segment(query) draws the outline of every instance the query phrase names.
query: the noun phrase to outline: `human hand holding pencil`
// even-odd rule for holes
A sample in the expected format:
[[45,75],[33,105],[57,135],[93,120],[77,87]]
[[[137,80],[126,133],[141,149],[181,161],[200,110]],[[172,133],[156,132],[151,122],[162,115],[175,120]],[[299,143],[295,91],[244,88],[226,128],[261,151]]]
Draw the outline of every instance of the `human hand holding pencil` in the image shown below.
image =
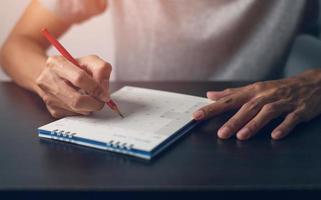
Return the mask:
[[42,33],[47,39],[63,56],[55,56],[47,58],[46,66],[37,79],[37,84],[41,89],[40,95],[46,104],[47,107],[52,116],[56,118],[73,115],[87,115],[95,111],[101,110],[105,103],[115,112],[116,112],[122,117],[123,117],[115,103],[110,99],[108,91],[109,79],[111,71],[111,65],[97,56],[92,55],[83,57],[75,60],[61,44],[45,29],[43,29]]

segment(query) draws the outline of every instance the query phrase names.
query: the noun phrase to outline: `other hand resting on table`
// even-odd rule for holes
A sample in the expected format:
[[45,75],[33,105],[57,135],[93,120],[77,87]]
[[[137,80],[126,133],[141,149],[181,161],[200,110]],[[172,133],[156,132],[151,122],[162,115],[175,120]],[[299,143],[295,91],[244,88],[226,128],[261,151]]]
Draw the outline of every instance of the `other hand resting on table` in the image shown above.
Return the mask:
[[302,122],[308,121],[315,117],[321,113],[321,70],[309,70],[297,76],[285,79],[255,83],[244,87],[228,89],[221,91],[210,91],[206,94],[208,98],[217,101],[200,109],[193,114],[194,119],[201,120],[216,116],[230,110],[239,109],[237,113],[226,122],[218,131],[218,137],[222,139],[227,139],[235,135],[240,140],[246,140],[252,137],[269,122],[274,119],[281,116],[285,116],[284,120],[272,131],[271,136],[274,139],[281,139],[288,135],[295,126]]

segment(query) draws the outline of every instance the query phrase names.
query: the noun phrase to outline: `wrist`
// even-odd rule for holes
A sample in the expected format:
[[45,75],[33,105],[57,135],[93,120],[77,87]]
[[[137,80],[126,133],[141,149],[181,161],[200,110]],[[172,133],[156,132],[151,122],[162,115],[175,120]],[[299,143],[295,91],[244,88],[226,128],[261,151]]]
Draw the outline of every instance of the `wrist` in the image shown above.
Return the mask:
[[311,79],[312,80],[314,84],[321,86],[321,69],[312,69],[314,70],[309,70],[309,72],[306,77],[307,79]]
[[307,81],[308,82],[319,85],[321,85],[321,68],[319,69],[315,69],[307,70],[302,73],[295,76],[296,78]]
[[26,83],[28,88],[33,92],[37,93],[38,94],[42,91],[40,87],[38,85],[37,81],[40,75],[45,68],[46,66],[46,61],[47,57],[42,57],[38,60],[37,65],[38,63],[38,67],[36,67],[32,68],[32,72],[29,77],[29,81]]

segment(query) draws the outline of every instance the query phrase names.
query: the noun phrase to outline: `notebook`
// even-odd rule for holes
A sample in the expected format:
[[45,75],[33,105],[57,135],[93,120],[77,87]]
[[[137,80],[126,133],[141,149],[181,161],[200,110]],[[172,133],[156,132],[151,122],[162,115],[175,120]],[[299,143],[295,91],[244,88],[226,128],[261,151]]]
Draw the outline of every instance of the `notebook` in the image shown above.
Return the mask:
[[130,155],[146,159],[150,159],[159,153],[198,124],[192,117],[192,113],[199,108],[211,102],[205,98],[169,92],[142,88],[126,86],[111,95],[111,97],[118,105],[125,118],[122,118],[107,108],[95,113],[90,116],[76,116],[64,118],[38,128],[38,133],[39,137],[62,141],[86,146]]

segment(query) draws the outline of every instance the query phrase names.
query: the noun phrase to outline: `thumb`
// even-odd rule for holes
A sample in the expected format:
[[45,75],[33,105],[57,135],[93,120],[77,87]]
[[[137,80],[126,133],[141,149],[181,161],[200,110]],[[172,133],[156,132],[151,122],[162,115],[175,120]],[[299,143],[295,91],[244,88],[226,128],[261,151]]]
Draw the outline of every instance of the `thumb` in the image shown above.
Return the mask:
[[218,91],[208,91],[207,94],[207,98],[211,99],[212,100],[216,101],[224,97],[228,96],[232,94],[232,90],[231,92],[230,89],[226,89],[228,90]]
[[109,91],[108,93],[109,87],[109,80],[112,69],[112,66],[107,62],[97,56],[93,55],[89,56],[86,56],[79,59],[78,60],[82,67],[86,68],[86,71],[88,71],[94,79],[101,87],[103,91],[104,97],[108,96],[109,99]]
[[104,93],[108,95],[108,100],[110,98],[109,95],[109,90],[108,92],[109,88],[109,80],[108,79],[104,79],[100,84],[102,88],[102,89],[104,92]]

